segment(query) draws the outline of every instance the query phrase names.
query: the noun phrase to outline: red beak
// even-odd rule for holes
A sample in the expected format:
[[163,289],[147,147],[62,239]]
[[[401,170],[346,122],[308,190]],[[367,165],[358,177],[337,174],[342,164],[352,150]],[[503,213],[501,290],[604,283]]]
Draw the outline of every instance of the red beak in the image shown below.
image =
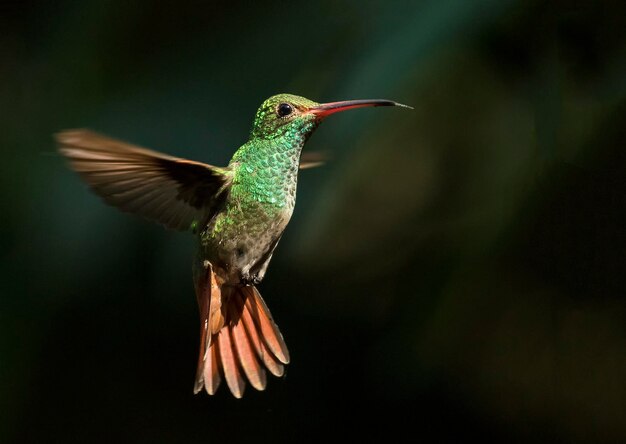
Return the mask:
[[319,118],[323,118],[329,115],[339,112],[351,109],[365,107],[392,106],[398,106],[413,109],[410,107],[390,100],[378,99],[369,100],[355,100],[332,102],[319,105],[308,109],[310,112]]

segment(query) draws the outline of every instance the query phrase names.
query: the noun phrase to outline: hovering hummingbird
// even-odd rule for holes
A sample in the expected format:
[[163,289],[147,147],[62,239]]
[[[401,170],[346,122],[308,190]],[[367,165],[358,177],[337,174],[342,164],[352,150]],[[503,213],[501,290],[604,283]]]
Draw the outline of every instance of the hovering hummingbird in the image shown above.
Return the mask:
[[296,95],[280,94],[267,99],[257,111],[248,141],[237,150],[227,167],[219,167],[170,156],[135,146],[82,129],[65,131],[56,135],[60,152],[69,159],[70,165],[104,201],[124,211],[137,214],[175,230],[195,232],[199,239],[199,249],[193,267],[195,290],[200,313],[200,347],[194,393],[204,389],[212,396],[224,378],[234,397],[241,398],[247,382],[259,391],[266,388],[266,370],[279,378],[291,359],[285,342],[256,286],[262,281],[271,258],[294,209],[298,170],[313,164],[301,161],[301,151],[306,141],[325,117],[338,112],[361,107],[390,106],[408,107],[390,100],[354,100],[320,104]]

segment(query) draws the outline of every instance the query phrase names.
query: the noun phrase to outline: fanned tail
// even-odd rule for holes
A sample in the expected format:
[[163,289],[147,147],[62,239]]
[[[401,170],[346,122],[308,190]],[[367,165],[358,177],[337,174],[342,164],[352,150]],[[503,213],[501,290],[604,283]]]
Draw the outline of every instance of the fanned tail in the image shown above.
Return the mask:
[[244,287],[221,285],[211,267],[208,267],[204,285],[196,285],[201,318],[201,337],[200,348],[194,393],[198,393],[204,388],[208,394],[214,395],[223,378],[235,397],[242,398],[247,382],[258,390],[264,390],[267,383],[266,370],[278,377],[284,375],[284,365],[289,363],[289,353],[283,338],[258,290],[253,285]]

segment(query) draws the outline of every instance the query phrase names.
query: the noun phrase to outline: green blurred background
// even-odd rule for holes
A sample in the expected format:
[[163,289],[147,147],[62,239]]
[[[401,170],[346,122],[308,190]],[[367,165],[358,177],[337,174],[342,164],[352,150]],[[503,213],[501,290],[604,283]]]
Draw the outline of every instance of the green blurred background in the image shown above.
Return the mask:
[[[417,442],[626,442],[626,10],[624,1],[292,1],[256,2],[27,0],[0,3],[0,203],[0,442],[294,442],[343,436],[353,441],[395,438],[405,433]],[[322,168],[301,172],[297,209],[260,288],[290,346],[292,361],[284,380],[272,379],[265,393],[248,389],[243,400],[234,400],[223,387],[215,397],[191,395],[198,347],[197,314],[191,279],[194,236],[169,232],[106,206],[86,189],[55,152],[51,134],[66,128],[87,127],[164,152],[216,164],[226,164],[234,150],[246,140],[256,107],[268,96],[286,91],[321,101],[361,98],[388,98],[415,106],[415,111],[369,108],[331,117],[311,139],[306,149],[331,152],[332,161]]]

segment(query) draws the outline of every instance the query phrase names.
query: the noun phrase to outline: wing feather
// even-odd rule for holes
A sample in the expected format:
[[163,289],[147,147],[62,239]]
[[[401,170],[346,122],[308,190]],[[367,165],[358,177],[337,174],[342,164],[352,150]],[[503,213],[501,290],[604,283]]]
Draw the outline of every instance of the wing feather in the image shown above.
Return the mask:
[[166,155],[103,136],[88,130],[69,130],[56,135],[60,151],[69,161],[71,166],[95,192],[107,203],[124,211],[137,214],[176,230],[189,230],[194,222],[204,223],[215,213],[227,195],[231,179],[230,170]]

